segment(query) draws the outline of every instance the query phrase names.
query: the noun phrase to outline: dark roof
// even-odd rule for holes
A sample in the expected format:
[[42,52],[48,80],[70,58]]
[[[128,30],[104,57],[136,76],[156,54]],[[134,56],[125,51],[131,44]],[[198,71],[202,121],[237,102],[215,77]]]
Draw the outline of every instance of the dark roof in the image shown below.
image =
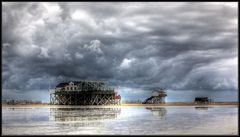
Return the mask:
[[196,98],[207,99],[209,97],[194,97]]
[[195,101],[209,101],[208,97],[195,97]]

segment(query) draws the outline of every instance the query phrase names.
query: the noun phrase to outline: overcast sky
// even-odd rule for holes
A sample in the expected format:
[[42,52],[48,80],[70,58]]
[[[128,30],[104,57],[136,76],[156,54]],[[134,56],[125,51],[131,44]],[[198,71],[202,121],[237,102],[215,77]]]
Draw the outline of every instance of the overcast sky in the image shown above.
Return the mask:
[[216,100],[221,100],[236,101],[238,93],[238,73],[237,69],[238,61],[238,38],[238,30],[237,26],[238,22],[238,7],[237,3],[208,3],[198,2],[146,3],[134,3],[130,2],[120,3],[86,3],[67,2],[57,3],[53,2],[49,3],[42,3],[38,2],[34,3],[22,3],[4,2],[2,5],[2,91],[3,99],[28,99],[49,101],[48,87],[54,88],[58,82],[83,79],[94,80],[105,80],[121,94],[124,100],[129,99],[143,99],[151,95],[152,90],[162,87],[166,88],[168,94],[167,101],[189,101],[193,100],[195,96],[208,96]]

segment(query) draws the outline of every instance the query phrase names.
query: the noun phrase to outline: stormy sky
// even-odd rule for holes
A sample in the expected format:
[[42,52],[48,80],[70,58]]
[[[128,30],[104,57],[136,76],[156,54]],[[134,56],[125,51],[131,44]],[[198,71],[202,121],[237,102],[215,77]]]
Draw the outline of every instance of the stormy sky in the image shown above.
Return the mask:
[[143,3],[121,2],[108,3],[100,2],[94,3],[58,2],[43,3],[37,2],[33,3],[27,2],[16,3],[10,2],[3,2],[2,8],[2,99],[27,99],[49,101],[48,87],[53,88],[60,82],[75,80],[105,80],[122,95],[123,100],[134,99],[143,99],[150,96],[152,91],[161,87],[166,88],[168,96],[166,101],[192,101],[195,96],[206,96],[218,101],[236,101],[238,93],[238,73],[237,69],[238,63],[238,4],[232,2],[226,3],[220,2],[216,3],[192,2],[153,3],[147,2]]

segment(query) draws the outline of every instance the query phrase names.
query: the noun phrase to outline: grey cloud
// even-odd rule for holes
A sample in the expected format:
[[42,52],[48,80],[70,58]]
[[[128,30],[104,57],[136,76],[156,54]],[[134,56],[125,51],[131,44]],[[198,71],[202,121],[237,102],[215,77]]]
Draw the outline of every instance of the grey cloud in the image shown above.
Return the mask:
[[[237,48],[237,6],[232,7],[227,3],[214,4],[206,3],[121,3],[73,3],[69,2],[49,3],[29,3],[27,2],[19,3],[3,2],[2,21],[3,27],[2,31],[3,69],[3,89],[10,90],[42,90],[47,89],[50,81],[52,86],[64,80],[93,79],[106,80],[114,86],[126,87],[134,89],[144,90],[148,92],[159,87],[164,87],[174,90],[205,90],[209,91],[224,90],[237,90]],[[214,67],[216,64],[218,68]]]

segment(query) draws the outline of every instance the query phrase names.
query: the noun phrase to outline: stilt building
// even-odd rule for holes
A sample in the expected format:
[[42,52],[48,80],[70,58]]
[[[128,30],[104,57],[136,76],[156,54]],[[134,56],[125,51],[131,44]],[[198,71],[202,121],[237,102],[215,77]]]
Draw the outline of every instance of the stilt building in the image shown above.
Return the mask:
[[120,104],[121,100],[121,96],[116,93],[113,88],[109,87],[104,81],[89,81],[83,80],[81,81],[75,81],[60,83],[53,89],[50,90],[50,104],[57,105],[103,105]]

